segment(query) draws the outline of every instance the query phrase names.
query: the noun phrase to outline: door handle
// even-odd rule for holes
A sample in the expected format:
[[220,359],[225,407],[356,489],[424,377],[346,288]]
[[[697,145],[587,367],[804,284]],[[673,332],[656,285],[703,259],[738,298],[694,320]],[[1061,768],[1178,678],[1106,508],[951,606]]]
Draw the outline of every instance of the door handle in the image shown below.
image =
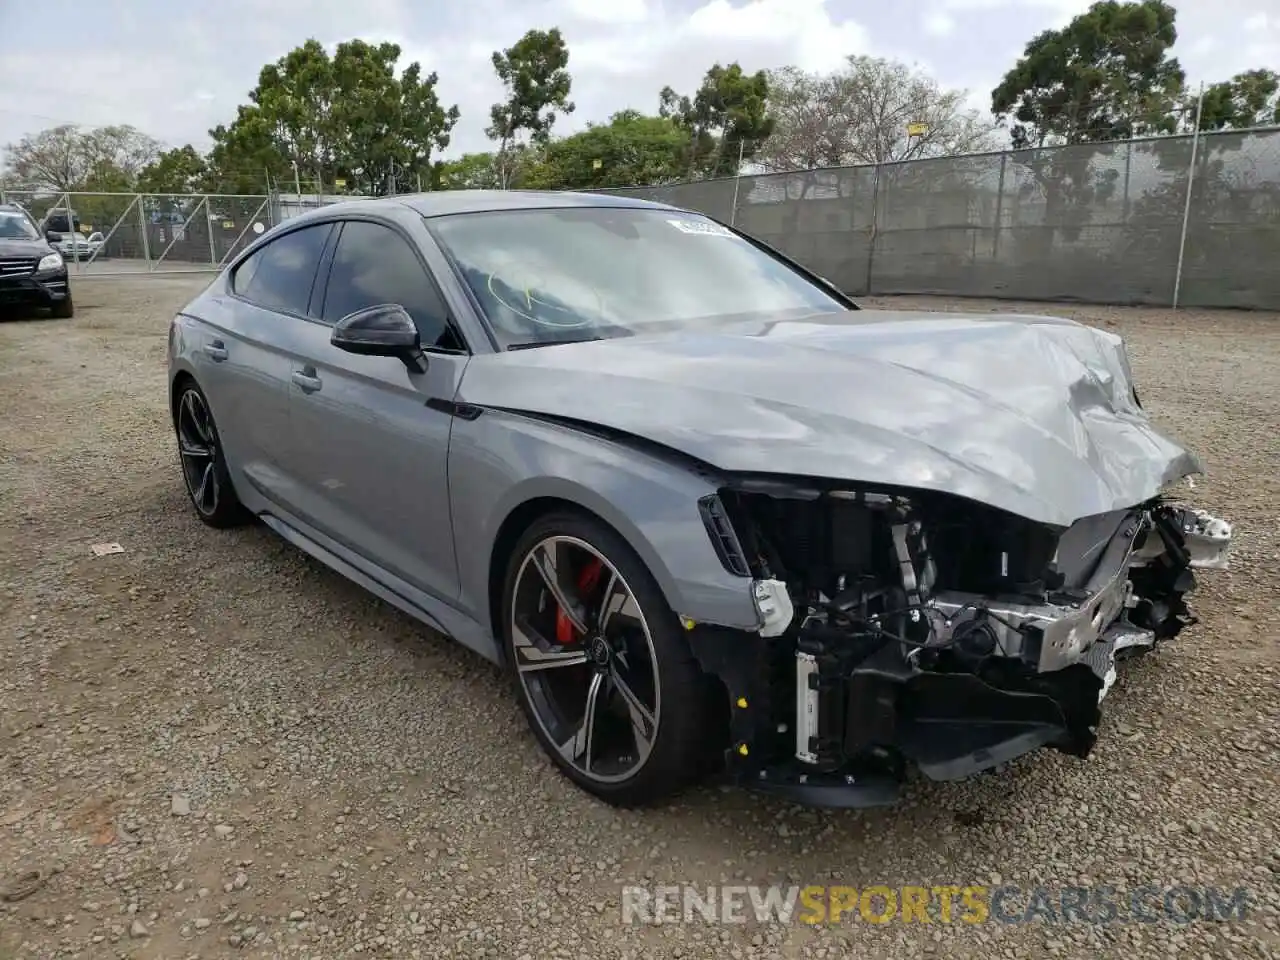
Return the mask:
[[306,393],[313,393],[322,389],[322,382],[320,378],[302,371],[294,371],[292,374],[292,382]]
[[220,340],[215,340],[203,346],[204,351],[210,358],[216,362],[221,362],[227,359],[228,354],[224,343]]

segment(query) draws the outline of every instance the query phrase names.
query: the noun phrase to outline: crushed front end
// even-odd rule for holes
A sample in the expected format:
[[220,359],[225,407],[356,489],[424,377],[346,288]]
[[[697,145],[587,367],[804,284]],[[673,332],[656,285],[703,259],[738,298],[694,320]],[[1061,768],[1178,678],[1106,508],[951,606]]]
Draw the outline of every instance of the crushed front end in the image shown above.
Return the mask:
[[1226,522],[1159,497],[1129,509],[1081,519],[1064,530],[952,496],[739,478],[702,504],[704,519],[726,567],[751,577],[761,624],[757,635],[688,623],[702,667],[725,685],[729,705],[727,758],[730,770],[749,785],[813,805],[864,806],[892,803],[910,766],[936,781],[964,778],[1046,745],[1083,757],[1094,745],[1102,701],[1114,681],[1117,661],[1149,651],[1193,621],[1184,598],[1195,586],[1193,567],[1224,568],[1232,531]]

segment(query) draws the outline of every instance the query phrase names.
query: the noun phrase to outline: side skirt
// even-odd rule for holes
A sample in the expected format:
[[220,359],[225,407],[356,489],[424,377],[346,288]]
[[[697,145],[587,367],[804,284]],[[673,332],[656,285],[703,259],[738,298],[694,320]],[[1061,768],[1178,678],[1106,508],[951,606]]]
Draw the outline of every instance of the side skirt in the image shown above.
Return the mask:
[[272,530],[290,543],[381,599],[436,631],[455,640],[493,663],[501,663],[499,648],[486,629],[474,619],[442,602],[433,599],[365,560],[352,556],[338,544],[321,542],[321,536],[303,533],[298,524],[281,516],[278,511],[260,513],[260,519]]

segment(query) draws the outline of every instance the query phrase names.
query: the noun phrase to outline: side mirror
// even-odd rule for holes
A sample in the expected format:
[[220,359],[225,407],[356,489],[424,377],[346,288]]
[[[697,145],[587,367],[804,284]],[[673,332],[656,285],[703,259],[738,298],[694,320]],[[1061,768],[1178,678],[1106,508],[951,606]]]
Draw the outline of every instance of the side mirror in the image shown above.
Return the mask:
[[45,234],[45,239],[51,244],[55,245],[60,243],[62,239],[61,234],[52,230],[48,230]]
[[378,304],[349,314],[337,322],[329,339],[333,346],[352,354],[372,356],[387,356],[400,358],[411,372],[426,372],[426,359],[422,352],[418,331],[411,317],[403,307],[397,304]]

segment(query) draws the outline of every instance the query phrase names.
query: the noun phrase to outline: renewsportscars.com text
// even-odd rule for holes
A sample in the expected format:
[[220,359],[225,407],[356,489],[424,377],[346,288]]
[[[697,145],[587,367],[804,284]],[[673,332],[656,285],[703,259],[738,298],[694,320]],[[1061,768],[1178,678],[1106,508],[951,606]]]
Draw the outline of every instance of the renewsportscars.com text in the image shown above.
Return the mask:
[[856,922],[876,923],[1084,923],[1091,924],[1244,920],[1249,904],[1249,890],[1242,888],[1152,885],[1123,889],[1107,885],[1021,888],[1016,886],[954,885],[914,886],[873,885],[860,887],[841,885],[780,886],[729,885],[725,886],[661,885],[622,887],[621,920],[628,924],[724,923],[830,924]]

